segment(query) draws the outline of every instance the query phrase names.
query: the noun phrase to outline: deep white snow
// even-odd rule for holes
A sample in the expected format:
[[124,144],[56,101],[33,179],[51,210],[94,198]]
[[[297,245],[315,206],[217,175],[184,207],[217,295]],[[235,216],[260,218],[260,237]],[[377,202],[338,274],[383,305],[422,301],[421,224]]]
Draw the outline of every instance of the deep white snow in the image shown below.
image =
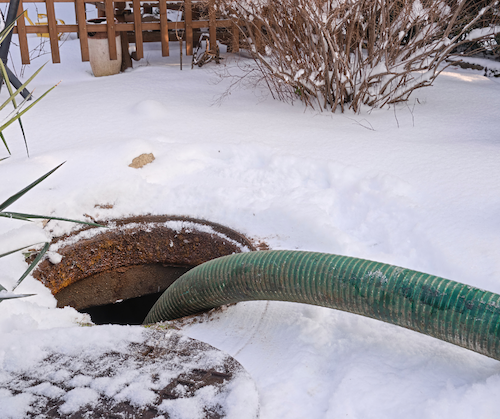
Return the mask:
[[[94,79],[89,64],[80,61],[79,41],[74,36],[61,45],[61,64],[47,66],[33,83],[38,94],[61,80],[60,85],[23,118],[31,156],[27,158],[18,126],[4,132],[13,155],[2,163],[1,201],[65,160],[66,164],[9,209],[79,219],[119,217],[151,213],[197,217],[221,223],[275,249],[312,250],[366,258],[434,274],[500,293],[500,79],[484,77],[481,71],[447,68],[432,87],[416,91],[408,102],[381,110],[363,109],[360,114],[322,113],[272,100],[263,85],[234,90],[221,101],[232,80],[219,78],[226,69],[238,74],[238,57],[226,55],[222,65],[190,69],[190,57],[184,56],[184,69],[180,72],[178,46],[172,45],[170,58],[162,58],[159,44],[147,45],[146,58],[122,75]],[[280,302],[241,303],[215,315],[213,320],[182,327],[181,333],[204,341],[238,359],[256,382],[262,419],[324,418],[395,419],[497,417],[500,382],[500,363],[483,356],[398,327],[330,309]],[[2,389],[2,374],[20,371],[62,345],[66,348],[94,345],[87,328],[78,326],[89,319],[70,308],[58,309],[50,292],[30,276],[15,292],[38,295],[0,303],[0,418],[21,418],[29,407],[31,392],[14,395]],[[0,223],[0,252],[45,240],[75,228],[73,224],[51,221],[46,225],[2,219]],[[140,328],[107,326],[107,333],[98,333],[99,345],[119,346],[140,338]],[[26,266],[21,253],[1,259],[1,282],[9,291]],[[77,393],[59,395],[77,403],[93,403],[92,382],[81,382]],[[154,153],[155,161],[141,169],[127,167],[141,153]],[[37,59],[24,71],[25,78],[50,56]],[[13,65],[19,72],[20,64],[13,48]],[[57,390],[41,387],[35,391]]]

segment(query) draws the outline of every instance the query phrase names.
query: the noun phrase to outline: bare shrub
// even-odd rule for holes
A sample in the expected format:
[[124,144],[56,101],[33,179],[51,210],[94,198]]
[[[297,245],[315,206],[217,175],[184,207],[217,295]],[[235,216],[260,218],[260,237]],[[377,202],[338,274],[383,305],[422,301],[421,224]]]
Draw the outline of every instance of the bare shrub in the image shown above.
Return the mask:
[[492,36],[497,28],[492,23],[497,2],[486,0],[475,1],[457,0],[220,0],[216,3],[220,13],[230,17],[239,28],[259,68],[271,89],[281,98],[297,95],[310,106],[333,110],[350,108],[358,112],[361,106],[378,107],[407,100],[413,90],[430,85],[444,68],[443,62],[458,45]]

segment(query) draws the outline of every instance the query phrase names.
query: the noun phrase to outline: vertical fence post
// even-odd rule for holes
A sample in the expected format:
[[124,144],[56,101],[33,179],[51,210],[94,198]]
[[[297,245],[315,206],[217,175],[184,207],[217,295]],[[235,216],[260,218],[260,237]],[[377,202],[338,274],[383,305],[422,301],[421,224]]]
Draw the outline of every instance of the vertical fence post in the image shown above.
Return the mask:
[[107,28],[107,32],[109,53],[110,60],[117,60],[116,37],[115,23],[114,8],[114,4],[113,0],[105,0],[105,8]]
[[160,23],[161,31],[161,36],[162,56],[169,56],[169,40],[168,27],[167,8],[167,4],[166,0],[159,0]]
[[59,42],[59,37],[57,29],[57,22],[55,14],[54,0],[45,0],[48,25],[48,30],[53,63],[60,63]]
[[88,39],[86,19],[85,2],[84,0],[76,0],[76,12],[78,28],[78,32],[79,36],[81,52],[82,61],[84,62],[89,61],[89,54]]
[[141,7],[140,0],[133,0],[134,29],[136,49],[134,58],[138,60],[143,58],[144,54],[143,53],[143,43],[142,26],[142,22]]
[[212,53],[216,52],[217,43],[216,36],[216,21],[215,4],[215,0],[209,0],[209,29],[210,49]]
[[233,23],[232,28],[232,38],[231,51],[232,53],[239,52],[239,40],[240,30],[237,24],[235,23]]
[[[24,13],[17,21],[17,25],[18,35],[20,50],[21,54],[22,64],[30,64],[29,50],[27,38],[25,19]],[[18,11],[18,15],[24,12],[23,7],[22,0],[20,0],[19,5]]]
[[[128,68],[133,68],[131,57],[129,51],[129,44],[128,35],[127,31],[120,31],[121,50],[122,52],[122,62],[121,71],[124,71]],[[115,16],[118,24],[126,22],[125,15],[125,9],[126,5],[124,1],[117,0],[119,1],[115,1]]]
[[186,55],[193,55],[193,39],[192,16],[192,4],[191,0],[184,0],[184,13],[186,41]]

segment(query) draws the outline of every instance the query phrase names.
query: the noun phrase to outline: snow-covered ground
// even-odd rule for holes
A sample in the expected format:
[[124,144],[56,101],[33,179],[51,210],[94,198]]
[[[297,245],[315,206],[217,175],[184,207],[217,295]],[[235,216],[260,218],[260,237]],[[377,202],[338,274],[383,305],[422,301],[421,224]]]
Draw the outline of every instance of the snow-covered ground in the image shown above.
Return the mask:
[[[84,213],[99,219],[151,213],[198,217],[225,225],[275,249],[312,250],[367,258],[445,277],[500,293],[500,79],[487,78],[479,71],[448,68],[432,86],[415,92],[408,102],[381,110],[363,109],[360,114],[323,113],[274,101],[262,86],[236,90],[221,101],[232,80],[219,78],[226,69],[237,73],[238,57],[226,55],[222,65],[190,69],[190,57],[184,57],[184,69],[180,72],[178,46],[172,45],[170,58],[162,58],[159,44],[147,44],[146,58],[122,75],[94,79],[89,64],[80,61],[79,41],[73,36],[61,48],[62,64],[48,65],[33,83],[36,94],[61,81],[60,85],[23,118],[30,154],[28,159],[18,127],[12,126],[5,134],[13,155],[2,163],[1,201],[65,160],[59,170],[9,209],[18,211],[85,219]],[[500,385],[499,362],[440,341],[387,324],[330,309],[280,302],[241,303],[215,315],[212,321],[185,326],[180,333],[204,341],[236,358],[256,380],[262,419],[322,418],[496,418]],[[71,352],[72,342],[94,344],[87,329],[78,325],[89,320],[71,308],[57,309],[51,293],[30,276],[16,291],[37,296],[0,303],[0,418],[23,417],[29,408],[29,394],[14,395],[1,386],[10,375],[37,365],[42,354],[63,350]],[[43,229],[41,224],[1,219],[0,224],[0,253],[65,233],[76,226],[52,221]],[[98,333],[100,346],[117,346],[142,340],[137,327],[108,326],[107,333]],[[1,260],[1,284],[10,289],[26,267],[21,253]],[[154,153],[155,161],[139,170],[127,166],[141,153]],[[36,59],[23,75],[27,78],[48,57]],[[81,380],[80,387],[91,389],[90,380]],[[14,56],[15,69],[20,70],[19,60]]]

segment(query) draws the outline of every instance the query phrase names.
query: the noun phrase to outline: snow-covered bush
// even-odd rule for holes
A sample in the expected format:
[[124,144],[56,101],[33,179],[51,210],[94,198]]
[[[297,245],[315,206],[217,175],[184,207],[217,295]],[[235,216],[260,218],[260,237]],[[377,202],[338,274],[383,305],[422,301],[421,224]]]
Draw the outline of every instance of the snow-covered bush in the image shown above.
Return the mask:
[[362,105],[378,107],[406,100],[414,89],[430,85],[443,69],[443,62],[459,44],[493,36],[498,31],[489,16],[486,27],[477,31],[477,25],[497,7],[497,1],[481,0],[483,6],[478,9],[478,2],[471,0],[219,0],[217,4],[221,13],[230,17],[239,27],[269,87],[282,98],[298,95],[310,106],[333,110],[351,108],[357,113]]

